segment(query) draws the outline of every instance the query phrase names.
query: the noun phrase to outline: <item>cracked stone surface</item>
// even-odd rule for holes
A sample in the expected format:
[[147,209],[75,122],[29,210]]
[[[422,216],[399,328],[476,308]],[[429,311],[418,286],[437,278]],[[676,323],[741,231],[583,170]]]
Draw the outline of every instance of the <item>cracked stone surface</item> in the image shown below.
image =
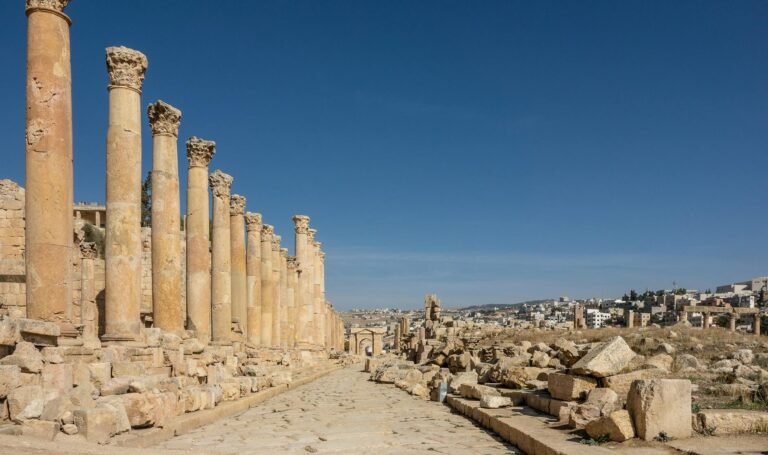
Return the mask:
[[392,386],[379,385],[368,381],[368,374],[360,372],[358,366],[337,371],[316,381],[269,400],[239,415],[219,421],[163,443],[158,448],[193,452],[244,454],[372,453],[381,454],[468,454],[485,455],[519,453],[511,446],[462,417],[452,413],[447,406],[418,399]]

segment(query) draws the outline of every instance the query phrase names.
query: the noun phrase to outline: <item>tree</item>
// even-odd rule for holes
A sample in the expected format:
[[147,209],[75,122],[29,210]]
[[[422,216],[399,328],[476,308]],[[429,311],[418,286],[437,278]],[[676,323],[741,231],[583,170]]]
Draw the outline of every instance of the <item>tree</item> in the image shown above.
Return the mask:
[[635,301],[638,300],[638,296],[637,292],[633,289],[631,289],[630,292],[630,296],[629,296],[631,301]]
[[625,293],[622,298],[622,301],[627,302],[631,301],[630,300],[629,296]]
[[686,288],[678,288],[674,291],[675,295],[683,295],[687,292]]
[[151,172],[150,170],[142,184],[141,191],[141,227],[151,227],[152,190],[151,176]]

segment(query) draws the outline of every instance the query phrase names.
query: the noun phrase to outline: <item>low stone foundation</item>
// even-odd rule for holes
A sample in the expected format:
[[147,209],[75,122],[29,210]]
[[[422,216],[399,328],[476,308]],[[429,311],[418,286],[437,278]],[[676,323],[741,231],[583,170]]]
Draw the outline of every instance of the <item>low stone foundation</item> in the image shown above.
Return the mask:
[[105,443],[115,436],[141,429],[171,427],[178,416],[199,414],[236,402],[250,403],[249,398],[270,396],[289,387],[299,374],[303,382],[313,374],[352,361],[344,355],[323,350],[256,348],[236,342],[229,346],[205,346],[195,338],[165,333],[155,328],[143,329],[141,346],[105,346],[94,348],[75,345],[60,345],[59,328],[56,324],[27,319],[4,317],[0,322],[0,427],[2,431],[48,439],[83,438],[89,442]]

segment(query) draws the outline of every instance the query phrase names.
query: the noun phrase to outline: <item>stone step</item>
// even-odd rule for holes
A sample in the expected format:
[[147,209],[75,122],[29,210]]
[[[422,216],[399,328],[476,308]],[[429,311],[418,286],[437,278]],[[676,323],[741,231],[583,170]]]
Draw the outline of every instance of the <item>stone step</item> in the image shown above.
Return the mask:
[[447,404],[458,412],[474,420],[484,427],[494,432],[527,454],[544,455],[557,455],[610,454],[614,452],[603,447],[588,446],[578,443],[579,437],[567,431],[552,427],[549,423],[554,420],[549,416],[543,415],[527,407],[518,407],[494,409],[481,409],[479,401],[450,396],[446,400]]

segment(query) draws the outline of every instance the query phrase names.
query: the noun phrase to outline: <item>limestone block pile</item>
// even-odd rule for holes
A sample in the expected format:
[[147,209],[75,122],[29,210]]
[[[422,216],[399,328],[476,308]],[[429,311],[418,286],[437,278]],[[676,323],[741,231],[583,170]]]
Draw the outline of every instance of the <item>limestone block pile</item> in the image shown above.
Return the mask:
[[293,375],[310,367],[316,368],[327,360],[325,353],[250,347],[246,346],[239,350],[232,346],[205,346],[186,330],[181,336],[152,328],[142,329],[142,345],[136,347],[117,345],[94,348],[56,345],[61,332],[55,323],[5,317],[0,322],[0,423],[15,423],[23,434],[50,439],[74,435],[92,442],[105,443],[110,437],[138,428],[161,427],[177,415],[211,409],[223,402],[235,400],[267,388],[283,386],[292,382]]

